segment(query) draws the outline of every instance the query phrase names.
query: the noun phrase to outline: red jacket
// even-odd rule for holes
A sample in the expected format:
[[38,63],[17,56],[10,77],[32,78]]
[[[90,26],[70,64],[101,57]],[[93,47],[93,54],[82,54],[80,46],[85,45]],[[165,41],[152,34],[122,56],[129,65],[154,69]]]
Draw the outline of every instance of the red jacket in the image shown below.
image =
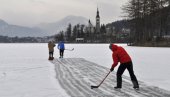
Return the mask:
[[112,68],[116,67],[119,61],[121,63],[126,63],[131,61],[131,59],[129,55],[125,50],[125,49],[119,46],[112,44],[112,49],[113,53],[112,56],[114,63],[112,64]]

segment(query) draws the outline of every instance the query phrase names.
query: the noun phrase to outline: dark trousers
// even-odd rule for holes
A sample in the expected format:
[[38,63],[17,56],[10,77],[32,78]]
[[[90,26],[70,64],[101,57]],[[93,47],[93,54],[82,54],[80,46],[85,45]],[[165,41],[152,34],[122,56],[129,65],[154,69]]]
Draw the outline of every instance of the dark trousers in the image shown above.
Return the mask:
[[137,79],[134,73],[133,68],[133,63],[132,62],[128,62],[126,63],[120,64],[120,65],[117,72],[117,87],[120,87],[121,89],[122,85],[122,75],[126,68],[127,68],[128,71],[130,75],[131,80],[134,86],[134,88],[139,88],[138,80]]
[[49,57],[53,57],[53,52],[49,52]]
[[63,57],[64,55],[64,50],[60,49],[60,57]]

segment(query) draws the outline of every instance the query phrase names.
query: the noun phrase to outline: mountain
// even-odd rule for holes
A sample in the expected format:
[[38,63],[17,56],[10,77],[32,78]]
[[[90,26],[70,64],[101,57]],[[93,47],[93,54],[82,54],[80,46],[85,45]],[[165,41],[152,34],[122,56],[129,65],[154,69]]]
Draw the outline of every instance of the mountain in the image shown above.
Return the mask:
[[66,17],[61,20],[57,22],[49,23],[42,23],[35,27],[29,28],[31,27],[26,27],[22,26],[14,25],[9,24],[3,20],[0,19],[0,36],[17,37],[15,36],[20,37],[38,37],[49,36],[59,33],[59,31],[65,31],[69,23],[73,24],[71,25],[73,26],[77,24],[85,24],[85,26],[88,22],[89,21],[85,18],[80,16],[68,16]]
[[38,28],[31,28],[22,26],[12,25],[11,25],[7,23],[3,20],[0,19],[0,36],[17,37],[15,36],[20,37],[29,37],[27,36],[32,37],[40,37],[48,35],[42,30]]
[[5,21],[0,19],[0,27],[3,26],[8,25]]
[[49,35],[53,35],[59,33],[59,31],[63,31],[61,30],[65,31],[68,26],[68,24],[71,24],[73,26],[77,24],[83,24],[87,25],[88,23],[88,19],[85,18],[80,16],[68,16],[59,21],[51,23],[42,23],[37,26],[39,28],[43,30],[49,34]]

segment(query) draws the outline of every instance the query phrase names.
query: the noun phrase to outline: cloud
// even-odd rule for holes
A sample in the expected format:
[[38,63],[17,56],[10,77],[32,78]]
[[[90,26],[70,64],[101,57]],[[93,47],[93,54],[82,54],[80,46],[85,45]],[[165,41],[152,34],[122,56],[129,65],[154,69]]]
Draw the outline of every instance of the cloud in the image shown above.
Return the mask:
[[89,18],[93,21],[95,20],[97,5],[99,8],[99,9],[101,17],[101,22],[105,23],[110,22],[111,22],[115,19],[119,19],[121,17],[119,17],[121,13],[121,6],[126,0],[81,0],[0,0],[0,18],[1,18],[10,23],[15,24],[21,25],[30,26],[43,22],[54,22],[59,20],[65,17],[65,16],[72,15],[83,16],[87,18]]

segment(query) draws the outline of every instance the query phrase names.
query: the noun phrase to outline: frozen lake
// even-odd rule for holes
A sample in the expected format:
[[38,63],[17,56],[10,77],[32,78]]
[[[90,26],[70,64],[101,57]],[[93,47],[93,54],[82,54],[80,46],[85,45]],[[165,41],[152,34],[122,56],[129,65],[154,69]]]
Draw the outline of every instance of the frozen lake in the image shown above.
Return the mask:
[[[58,92],[55,91],[56,87],[48,83],[52,81],[58,87],[60,85],[55,81],[51,75],[55,71],[48,71],[53,69],[50,62],[48,60],[48,49],[47,44],[30,44],[32,43],[19,44],[15,44],[0,44],[0,52],[1,50],[0,59],[0,96],[7,97],[44,97],[43,92],[50,97],[54,97],[60,93],[60,97],[65,97],[67,94],[64,93],[62,89],[58,88]],[[157,86],[170,91],[170,59],[169,61],[170,53],[170,48],[164,48],[142,47],[130,47],[123,44],[122,45],[128,52],[131,56],[134,64],[134,71],[138,79],[139,80],[151,85]],[[65,51],[64,58],[85,58],[85,59],[106,67],[110,68],[112,63],[112,59],[111,55],[112,53],[108,47],[109,44],[66,44],[66,49],[70,49],[74,48],[74,51]],[[57,47],[55,49],[54,57],[57,58],[59,57],[59,53]],[[24,93],[29,92],[33,93],[29,95]],[[129,76],[127,71],[125,75]],[[9,92],[12,88],[13,91]],[[29,79],[35,79],[33,81]],[[115,71],[118,69],[116,67]],[[17,96],[22,95],[23,96]]]
[[[170,90],[170,48],[149,47],[134,47],[128,46],[124,44],[119,44],[119,45],[124,47],[130,55],[132,58],[134,66],[134,71],[138,79],[147,83],[150,85],[158,86],[165,89]],[[69,45],[65,45],[69,48],[75,48],[75,51],[73,52],[68,52],[70,51],[65,52],[65,57],[81,57],[93,62],[94,62],[100,65],[110,68],[112,63],[112,53],[109,48],[109,44],[68,44]],[[128,72],[125,72],[125,75],[129,76]],[[114,69],[117,70],[117,69],[118,68]]]

